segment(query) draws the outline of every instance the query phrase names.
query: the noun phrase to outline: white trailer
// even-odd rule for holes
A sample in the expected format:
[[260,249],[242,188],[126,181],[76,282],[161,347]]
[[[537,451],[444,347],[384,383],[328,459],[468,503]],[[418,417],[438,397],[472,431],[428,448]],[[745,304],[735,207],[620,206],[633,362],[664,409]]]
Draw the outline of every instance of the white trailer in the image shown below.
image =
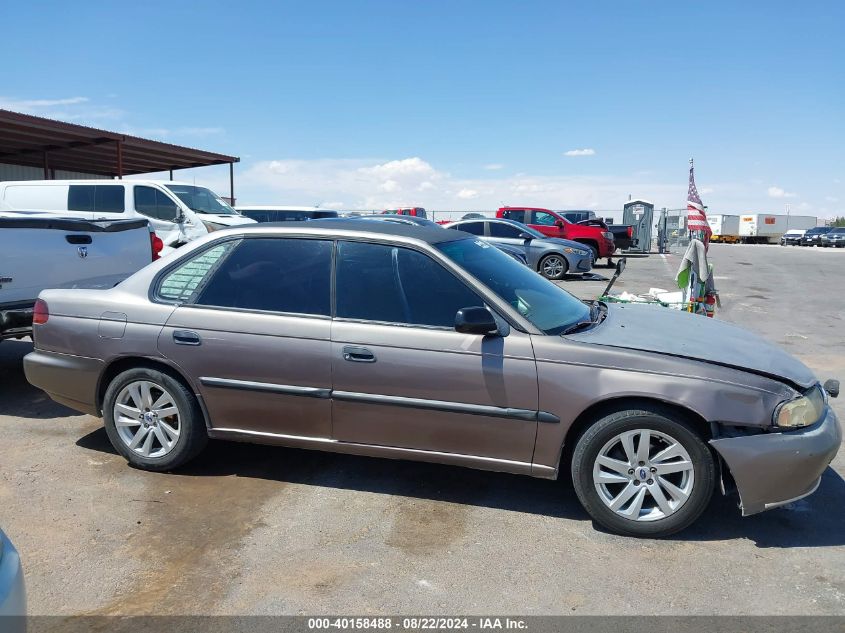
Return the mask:
[[760,213],[756,214],[745,214],[740,216],[739,229],[739,235],[742,243],[777,243],[780,238],[788,229],[801,229],[805,230],[817,226],[817,220],[816,216],[801,216],[781,214],[771,214]]
[[723,242],[734,243],[740,241],[739,232],[740,216],[736,215],[715,214],[706,216],[712,232],[711,241],[716,242]]

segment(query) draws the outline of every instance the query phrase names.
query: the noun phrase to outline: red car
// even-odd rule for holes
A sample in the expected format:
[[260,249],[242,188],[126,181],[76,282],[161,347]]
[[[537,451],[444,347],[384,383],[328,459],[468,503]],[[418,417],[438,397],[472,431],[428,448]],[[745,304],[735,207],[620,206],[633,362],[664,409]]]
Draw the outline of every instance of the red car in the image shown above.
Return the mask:
[[600,226],[594,226],[572,223],[559,213],[554,211],[542,208],[520,207],[503,207],[498,209],[496,217],[513,220],[525,224],[549,237],[568,239],[584,244],[592,250],[594,263],[601,258],[608,258],[609,262],[616,247],[614,240],[613,233]]
[[395,209],[388,209],[381,212],[383,214],[405,215],[414,217],[427,218],[427,214],[425,209],[421,207],[403,207]]

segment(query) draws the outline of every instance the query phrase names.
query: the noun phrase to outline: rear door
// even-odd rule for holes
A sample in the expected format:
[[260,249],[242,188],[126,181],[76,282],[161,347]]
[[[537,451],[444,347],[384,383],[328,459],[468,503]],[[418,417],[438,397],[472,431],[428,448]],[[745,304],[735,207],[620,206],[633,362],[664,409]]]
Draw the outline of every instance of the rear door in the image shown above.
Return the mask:
[[536,368],[529,335],[513,330],[505,338],[457,333],[454,328],[455,316],[460,308],[484,305],[484,301],[459,278],[426,253],[402,246],[340,241],[336,252],[336,315],[332,332],[333,410],[333,438],[339,441],[481,457],[487,463],[503,460],[529,465],[531,461],[536,433],[538,398]]
[[215,244],[164,275],[155,293],[160,301],[179,303],[159,336],[159,351],[180,366],[196,385],[208,412],[212,429],[327,439],[331,434],[331,362],[330,358],[332,241],[298,238],[252,237]]

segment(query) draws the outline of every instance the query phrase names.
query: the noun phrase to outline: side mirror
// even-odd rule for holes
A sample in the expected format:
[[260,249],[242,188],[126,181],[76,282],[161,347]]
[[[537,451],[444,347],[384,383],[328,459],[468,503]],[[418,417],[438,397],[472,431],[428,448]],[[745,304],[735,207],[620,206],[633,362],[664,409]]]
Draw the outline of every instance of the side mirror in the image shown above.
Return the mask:
[[478,306],[461,308],[457,313],[455,319],[455,330],[460,333],[485,335],[492,334],[498,334],[498,326],[492,314],[486,307]]
[[554,225],[559,228],[564,228],[565,226],[565,224],[563,220],[559,219],[556,219]]
[[534,239],[533,236],[527,233],[523,232],[519,233],[519,238],[525,241],[530,241]]
[[626,258],[623,257],[618,260],[616,266],[616,274],[617,276],[623,274],[621,273],[625,270],[626,264]]

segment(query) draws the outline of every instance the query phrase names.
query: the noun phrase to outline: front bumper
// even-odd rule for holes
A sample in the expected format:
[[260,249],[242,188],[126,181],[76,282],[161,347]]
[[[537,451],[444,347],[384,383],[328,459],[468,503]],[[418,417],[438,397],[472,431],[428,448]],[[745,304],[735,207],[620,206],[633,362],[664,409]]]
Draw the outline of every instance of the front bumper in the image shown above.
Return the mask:
[[799,430],[711,440],[710,444],[714,447],[727,465],[737,485],[743,517],[789,503],[813,493],[818,486],[822,474],[835,456],[842,442],[842,431],[833,410],[828,406],[826,416],[813,426]]
[[590,255],[585,255],[587,256],[579,257],[575,264],[574,269],[579,272],[589,272],[592,268],[592,259]]
[[24,357],[23,362],[25,376],[32,385],[43,390],[54,400],[73,409],[99,417],[96,399],[98,381],[104,367],[102,360],[36,349]]
[[4,545],[2,557],[0,561],[0,619],[0,629],[11,632],[24,631],[25,627],[24,617],[26,613],[26,597],[23,572],[19,555],[12,544],[1,531],[0,536]]

